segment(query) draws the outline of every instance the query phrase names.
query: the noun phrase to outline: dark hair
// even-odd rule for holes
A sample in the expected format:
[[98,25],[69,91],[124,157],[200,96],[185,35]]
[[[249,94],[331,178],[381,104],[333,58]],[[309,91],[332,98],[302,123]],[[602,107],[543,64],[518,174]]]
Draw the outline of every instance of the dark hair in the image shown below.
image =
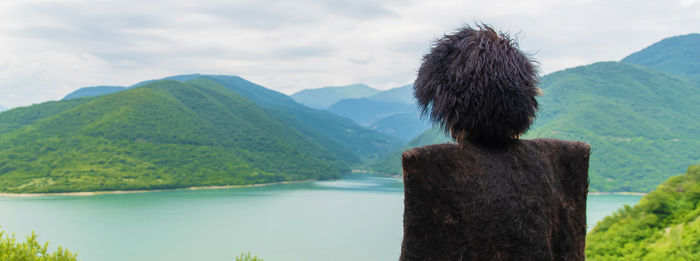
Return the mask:
[[528,129],[534,120],[538,105],[535,97],[538,93],[537,84],[539,80],[534,60],[519,50],[516,42],[503,33],[498,33],[486,25],[480,25],[475,28],[466,26],[456,33],[437,40],[429,53],[425,55],[413,88],[421,113],[451,133],[452,137],[461,144],[467,142],[477,145],[503,145],[515,140]]

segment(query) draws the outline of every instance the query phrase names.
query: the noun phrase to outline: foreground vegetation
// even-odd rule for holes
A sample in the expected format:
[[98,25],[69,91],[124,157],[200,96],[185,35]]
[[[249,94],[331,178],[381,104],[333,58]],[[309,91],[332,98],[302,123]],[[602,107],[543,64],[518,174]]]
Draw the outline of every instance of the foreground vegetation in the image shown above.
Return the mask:
[[34,233],[27,236],[27,240],[23,242],[18,242],[13,235],[9,236],[0,230],[0,260],[5,261],[76,261],[78,256],[59,246],[57,250],[53,252],[48,251],[48,242],[42,245],[38,241],[38,236]]
[[589,260],[700,260],[700,165],[690,166],[686,174],[670,178],[641,200],[639,204],[633,207],[626,206],[597,224],[587,237],[586,255]]
[[263,261],[263,259],[258,257],[257,255],[251,255],[251,253],[243,253],[239,256],[235,257],[235,261]]

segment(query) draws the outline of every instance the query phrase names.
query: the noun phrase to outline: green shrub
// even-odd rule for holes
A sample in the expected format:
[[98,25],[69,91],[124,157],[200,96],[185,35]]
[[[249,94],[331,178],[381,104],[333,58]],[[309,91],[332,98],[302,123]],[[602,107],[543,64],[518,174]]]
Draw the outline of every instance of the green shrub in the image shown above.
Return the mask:
[[74,254],[67,250],[59,246],[55,252],[50,253],[48,249],[48,243],[40,244],[37,239],[39,237],[33,231],[31,235],[27,236],[26,242],[17,242],[14,236],[6,236],[4,231],[0,231],[0,260],[5,261],[77,261],[77,254]]
[[264,260],[260,258],[256,255],[251,257],[251,253],[240,253],[242,254],[238,257],[235,257],[235,261],[262,261]]
[[586,255],[588,260],[700,260],[700,196],[700,165],[696,165],[689,168],[687,174],[673,177],[657,187],[657,189],[646,196],[636,206],[626,206],[600,222],[596,226],[587,236]]

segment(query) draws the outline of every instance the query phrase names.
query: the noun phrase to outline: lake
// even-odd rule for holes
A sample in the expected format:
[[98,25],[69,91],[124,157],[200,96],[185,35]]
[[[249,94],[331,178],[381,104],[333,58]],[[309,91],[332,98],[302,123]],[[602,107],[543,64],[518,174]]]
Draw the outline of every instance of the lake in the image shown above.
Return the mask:
[[[340,180],[212,190],[181,190],[127,194],[104,194],[92,196],[47,196],[27,198],[0,198],[0,226],[8,233],[14,233],[21,239],[32,231],[37,231],[41,242],[50,241],[50,246],[60,245],[78,253],[79,259],[87,261],[138,260],[150,261],[169,260],[232,260],[243,252],[255,253],[267,261],[287,260],[292,261],[343,260],[398,260],[402,235],[403,187],[400,179],[366,174],[349,174]],[[634,204],[642,197],[631,195],[590,195],[588,201],[589,227],[624,204]]]

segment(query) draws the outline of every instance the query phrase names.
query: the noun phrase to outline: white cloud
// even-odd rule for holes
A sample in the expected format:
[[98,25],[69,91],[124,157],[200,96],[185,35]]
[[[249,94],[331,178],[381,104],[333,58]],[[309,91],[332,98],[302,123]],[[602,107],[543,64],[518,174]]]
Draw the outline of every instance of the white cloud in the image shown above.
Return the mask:
[[499,0],[489,2],[456,0],[438,1],[359,0],[355,1],[326,0],[258,1],[191,1],[169,0],[145,1],[19,1],[0,1],[0,105],[13,107],[57,99],[82,86],[101,85],[129,85],[143,80],[188,73],[234,74],[285,93],[292,93],[301,89],[362,82],[383,89],[409,83],[414,77],[422,56],[429,48],[431,41],[467,23],[484,22],[511,33],[518,38],[521,48],[540,60],[543,73],[604,60],[618,60],[665,37],[695,32],[700,28],[700,4],[693,0],[663,1],[613,1],[591,0],[565,1],[545,0],[535,1]]

